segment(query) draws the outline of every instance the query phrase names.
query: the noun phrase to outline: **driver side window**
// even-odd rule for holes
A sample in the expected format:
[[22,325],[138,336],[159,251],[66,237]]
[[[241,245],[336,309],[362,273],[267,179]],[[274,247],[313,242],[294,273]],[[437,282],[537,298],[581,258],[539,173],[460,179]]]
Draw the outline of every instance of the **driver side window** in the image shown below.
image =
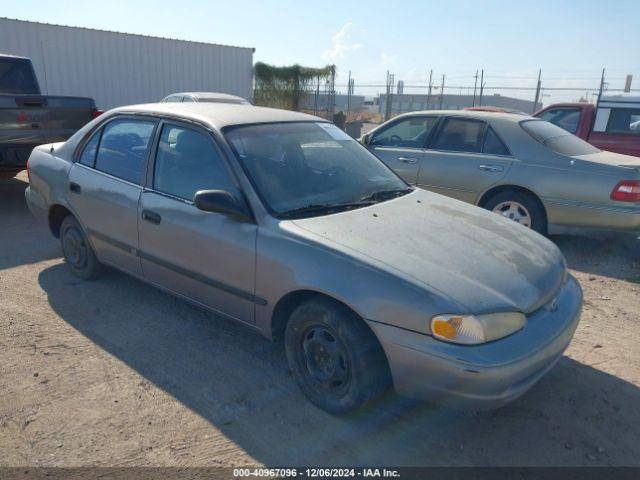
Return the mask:
[[156,155],[154,177],[154,189],[172,196],[192,201],[197,191],[202,190],[221,190],[232,191],[234,184],[220,152],[209,136],[199,131],[186,127],[176,125],[164,124]]
[[371,139],[370,146],[417,148],[424,148],[426,144],[429,134],[438,121],[438,117],[409,117],[395,123],[380,131],[375,133]]

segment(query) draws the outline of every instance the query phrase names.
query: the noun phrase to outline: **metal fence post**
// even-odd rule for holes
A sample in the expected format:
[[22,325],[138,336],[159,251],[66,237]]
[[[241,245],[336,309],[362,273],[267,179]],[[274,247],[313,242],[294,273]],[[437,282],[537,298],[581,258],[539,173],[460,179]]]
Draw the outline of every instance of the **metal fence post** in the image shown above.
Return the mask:
[[351,93],[351,81],[352,83],[351,75],[351,71],[349,70],[348,80],[347,91],[347,119],[350,113]]
[[429,75],[428,91],[427,96],[426,105],[426,109],[429,110],[430,109],[430,105],[432,90],[432,81],[433,69],[431,69]]
[[536,91],[535,96],[532,113],[536,112],[538,108],[537,106],[540,98],[541,88],[541,69],[539,69]]

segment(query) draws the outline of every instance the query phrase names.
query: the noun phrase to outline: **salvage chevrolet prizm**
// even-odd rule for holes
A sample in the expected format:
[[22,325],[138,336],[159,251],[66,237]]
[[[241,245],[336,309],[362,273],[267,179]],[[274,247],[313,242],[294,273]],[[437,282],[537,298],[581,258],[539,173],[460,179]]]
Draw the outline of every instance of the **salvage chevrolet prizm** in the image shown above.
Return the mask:
[[579,321],[582,293],[558,249],[542,236],[507,219],[459,201],[409,186],[362,146],[327,121],[304,114],[243,105],[166,103],[116,108],[88,124],[67,142],[36,147],[29,160],[30,185],[25,194],[30,210],[60,238],[65,261],[77,276],[88,279],[97,275],[102,265],[112,266],[217,313],[243,323],[272,339],[282,339],[292,374],[305,395],[320,408],[338,414],[363,405],[392,387],[401,394],[474,408],[497,407],[523,394],[554,365],[569,343]]

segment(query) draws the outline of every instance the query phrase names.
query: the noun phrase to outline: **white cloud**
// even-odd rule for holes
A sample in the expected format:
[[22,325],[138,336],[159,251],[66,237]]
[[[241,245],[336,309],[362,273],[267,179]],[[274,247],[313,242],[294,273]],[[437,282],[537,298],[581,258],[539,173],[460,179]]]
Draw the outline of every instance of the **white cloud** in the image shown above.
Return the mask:
[[381,52],[380,57],[380,62],[383,66],[388,67],[392,67],[396,65],[397,61],[397,55],[389,54],[385,52]]
[[[358,50],[364,45],[353,40],[354,32],[356,25],[348,21],[332,38],[331,41],[331,47],[323,52],[322,58],[326,60],[330,60],[344,57],[346,53]],[[363,29],[359,32],[362,33]]]

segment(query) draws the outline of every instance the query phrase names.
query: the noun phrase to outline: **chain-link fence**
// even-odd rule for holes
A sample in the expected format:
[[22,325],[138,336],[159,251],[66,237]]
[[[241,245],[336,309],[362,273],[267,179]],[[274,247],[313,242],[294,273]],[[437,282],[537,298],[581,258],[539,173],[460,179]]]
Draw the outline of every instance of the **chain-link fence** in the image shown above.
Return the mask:
[[633,93],[640,92],[637,88],[632,88],[632,75],[608,74],[604,70],[586,75],[575,74],[545,76],[541,70],[529,75],[495,75],[485,70],[450,75],[428,71],[422,80],[415,78],[405,81],[389,70],[382,81],[357,81],[351,71],[337,75],[335,65],[317,69],[295,66],[289,67],[273,67],[257,63],[255,73],[255,104],[302,111],[331,120],[354,136],[359,136],[363,125],[377,124],[401,113],[423,110],[458,110],[472,107],[493,108],[530,114],[551,103],[568,102],[596,102],[600,94]]
[[335,105],[346,113],[349,119],[364,119],[374,122],[380,122],[401,113],[419,110],[456,110],[472,107],[495,107],[509,111],[516,111],[530,114],[551,103],[568,102],[595,102],[599,94],[638,93],[640,89],[632,88],[632,75],[606,75],[605,71],[593,72],[592,76],[544,76],[541,70],[532,76],[492,75],[482,69],[465,75],[458,74],[450,76],[429,71],[423,80],[404,81],[392,72],[387,72],[385,80],[359,82],[349,74],[347,83],[336,82]]

